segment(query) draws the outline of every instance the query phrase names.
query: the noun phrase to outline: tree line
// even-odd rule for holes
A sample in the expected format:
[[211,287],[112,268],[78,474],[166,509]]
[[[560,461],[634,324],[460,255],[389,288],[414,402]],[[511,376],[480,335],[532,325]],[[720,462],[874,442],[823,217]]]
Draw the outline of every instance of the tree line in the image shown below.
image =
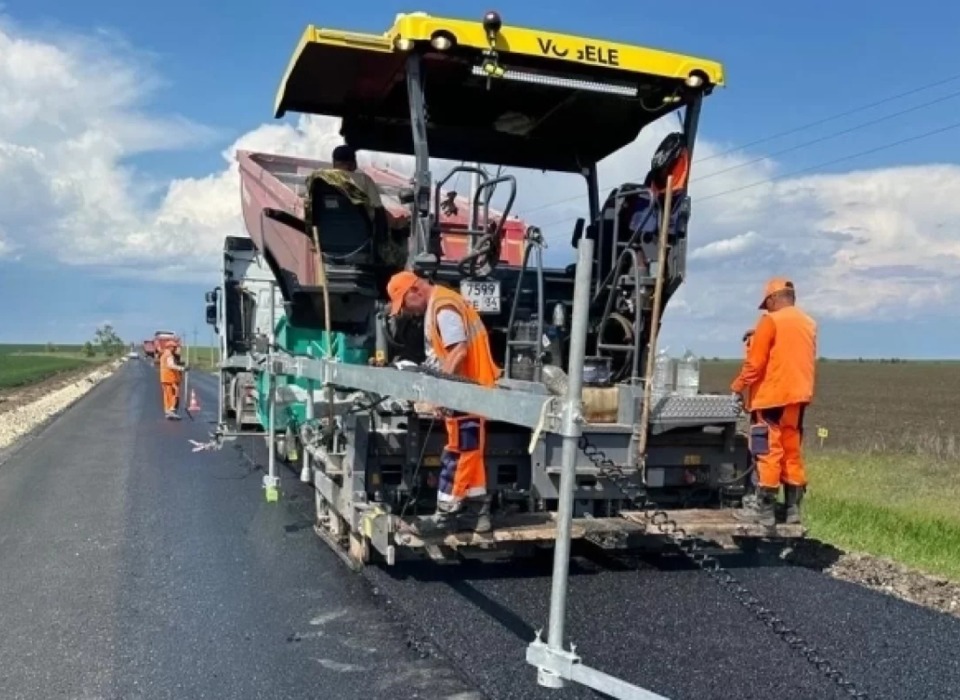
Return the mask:
[[98,353],[108,357],[117,357],[124,353],[127,345],[116,332],[111,324],[106,324],[96,329],[95,334],[93,339],[86,342],[83,347],[83,353],[88,357],[95,357]]

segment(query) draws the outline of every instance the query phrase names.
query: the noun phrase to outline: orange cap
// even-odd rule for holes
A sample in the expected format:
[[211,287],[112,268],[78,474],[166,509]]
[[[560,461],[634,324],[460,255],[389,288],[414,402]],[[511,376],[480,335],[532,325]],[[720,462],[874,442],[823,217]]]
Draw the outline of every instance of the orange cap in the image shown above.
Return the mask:
[[416,274],[410,271],[402,271],[391,277],[387,285],[387,293],[391,303],[390,310],[391,315],[397,315],[402,308],[404,297],[406,294],[416,283],[419,278]]
[[762,310],[764,308],[766,300],[772,295],[787,289],[793,289],[793,283],[788,279],[781,277],[774,277],[768,281],[765,287],[763,298],[758,308]]

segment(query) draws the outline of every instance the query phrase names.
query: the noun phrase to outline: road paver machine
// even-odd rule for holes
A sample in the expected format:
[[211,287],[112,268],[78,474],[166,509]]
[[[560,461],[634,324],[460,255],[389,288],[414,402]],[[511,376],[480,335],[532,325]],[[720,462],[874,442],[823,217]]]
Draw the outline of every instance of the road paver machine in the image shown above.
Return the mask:
[[[264,435],[269,453],[264,485],[268,502],[279,497],[278,462],[291,462],[315,491],[317,533],[353,566],[425,555],[439,561],[519,555],[541,548],[554,548],[548,637],[532,640],[525,653],[542,686],[561,687],[572,680],[619,699],[661,697],[583,664],[576,652],[563,646],[571,540],[620,550],[655,541],[671,542],[689,553],[704,540],[725,544],[802,536],[801,526],[781,524],[769,528],[738,522],[731,513],[750,489],[752,467],[745,437],[738,433],[739,404],[732,395],[682,395],[653,389],[653,359],[662,312],[683,281],[692,208],[688,185],[702,104],[725,77],[717,62],[643,47],[511,26],[492,11],[476,22],[404,13],[381,35],[307,27],[282,80],[274,116],[292,112],[339,117],[344,141],[357,150],[414,156],[410,179],[369,171],[384,196],[385,208],[375,209],[326,164],[274,154],[239,152],[243,214],[250,238],[227,237],[221,285],[207,296],[207,318],[218,327],[223,354],[219,426],[209,447],[243,434]],[[458,290],[481,312],[503,374],[495,388],[480,387],[424,367],[423,321],[386,315],[386,281],[402,268]],[[495,498],[491,533],[413,534],[408,524],[435,510],[443,435],[423,403],[487,417],[487,483]],[[583,176],[587,205],[567,237],[577,264],[555,269],[543,265],[544,233],[511,215],[520,181],[512,171],[519,168]],[[621,183],[601,198],[597,165],[656,122],[679,124],[637,168],[637,181]],[[443,186],[464,172],[476,183],[458,219],[458,197]],[[431,158],[462,163],[435,179]],[[507,195],[500,211],[490,205],[497,190]]]
[[[233,334],[224,347],[223,385],[237,387],[236,374],[244,371],[270,451],[267,497],[276,497],[275,458],[296,462],[316,490],[317,532],[353,564],[424,554],[435,559],[512,556],[555,545],[559,511],[570,497],[569,536],[609,548],[626,548],[654,540],[650,512],[664,513],[686,533],[728,544],[760,537],[801,537],[800,526],[780,524],[770,529],[736,521],[731,511],[751,489],[751,461],[746,440],[736,429],[740,408],[732,395],[680,395],[655,390],[651,378],[657,331],[664,309],[684,279],[692,207],[688,186],[702,103],[725,79],[717,62],[653,49],[511,26],[493,12],[474,22],[413,13],[400,15],[383,35],[308,27],[294,53],[276,98],[275,117],[295,112],[340,118],[342,137],[354,149],[413,156],[412,178],[372,174],[383,192],[386,215],[374,213],[353,192],[325,175],[330,165],[272,154],[239,152],[243,213],[253,252],[275,287],[278,302],[257,306],[257,295],[240,298],[243,279],[227,279],[209,296],[208,317]],[[385,286],[391,274],[405,268],[462,292],[481,312],[503,375],[496,389],[484,389],[425,369],[422,320],[387,316]],[[444,430],[430,414],[418,410],[425,403],[483,415],[488,419],[486,462],[493,501],[494,532],[418,536],[405,525],[435,510]],[[562,238],[579,262],[551,269],[543,264],[544,233],[525,221],[517,253],[504,244],[519,184],[517,168],[581,175],[587,198],[582,215]],[[637,168],[638,177],[601,195],[597,165],[661,119],[678,125]],[[473,175],[476,185],[455,228],[467,248],[451,250],[451,196],[443,187],[459,174]],[[461,163],[438,179],[431,158]],[[238,428],[223,410],[219,440]],[[491,194],[499,190],[507,201],[500,211],[491,208]],[[565,449],[573,466],[565,486],[562,478]],[[264,322],[238,326],[239,312]],[[496,175],[472,162],[500,169]]]

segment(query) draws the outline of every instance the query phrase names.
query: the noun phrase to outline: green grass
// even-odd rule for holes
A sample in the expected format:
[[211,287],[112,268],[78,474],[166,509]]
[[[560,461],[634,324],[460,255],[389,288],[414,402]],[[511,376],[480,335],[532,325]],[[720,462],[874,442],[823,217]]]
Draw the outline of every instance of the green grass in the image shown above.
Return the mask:
[[88,359],[80,355],[48,354],[44,355],[36,354],[23,354],[3,353],[0,357],[0,389],[6,389],[24,386],[44,380],[57,374],[96,364],[99,358]]
[[59,356],[82,356],[83,345],[79,344],[54,344],[49,348],[44,344],[0,344],[0,356],[15,354],[39,354]]
[[203,371],[211,371],[215,370],[219,362],[219,349],[215,347],[196,346],[189,349],[189,360],[187,350],[182,351],[181,357],[184,361],[188,361],[191,368]]
[[0,389],[18,388],[42,381],[62,373],[84,368],[96,366],[115,358],[109,358],[98,352],[92,357],[86,356],[82,344],[51,344],[0,344]]
[[960,581],[960,484],[958,463],[913,456],[837,454],[817,454],[811,459],[808,496],[805,502],[805,522],[810,529],[810,536],[843,548],[891,558],[913,568]]

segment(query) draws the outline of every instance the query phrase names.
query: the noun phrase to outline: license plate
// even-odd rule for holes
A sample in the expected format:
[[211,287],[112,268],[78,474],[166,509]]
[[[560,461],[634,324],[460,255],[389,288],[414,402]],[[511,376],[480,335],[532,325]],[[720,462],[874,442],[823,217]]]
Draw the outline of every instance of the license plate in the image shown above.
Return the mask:
[[464,280],[460,286],[461,295],[480,313],[501,313],[501,289],[499,280],[486,280],[482,281]]

